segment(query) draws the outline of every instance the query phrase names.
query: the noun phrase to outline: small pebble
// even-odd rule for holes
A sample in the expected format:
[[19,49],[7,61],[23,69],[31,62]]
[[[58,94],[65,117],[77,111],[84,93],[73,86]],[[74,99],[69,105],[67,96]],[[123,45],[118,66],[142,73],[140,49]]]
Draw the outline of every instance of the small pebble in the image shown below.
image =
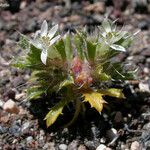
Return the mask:
[[24,132],[29,128],[30,124],[30,122],[25,122],[22,126],[22,127],[21,131]]
[[0,107],[2,108],[4,104],[4,103],[0,98]]
[[67,145],[65,144],[60,144],[59,146],[59,150],[67,150]]
[[103,144],[101,144],[95,149],[98,150],[105,150],[106,148],[107,147]]
[[146,67],[143,69],[144,73],[148,74],[149,72],[149,68]]
[[122,114],[119,110],[117,113],[116,111],[116,114],[114,118],[114,120],[117,124],[118,123],[122,122],[123,119]]
[[144,92],[150,92],[150,89],[148,83],[146,83],[140,82],[139,85],[139,89]]
[[78,150],[87,150],[85,146],[84,145],[80,145],[78,148]]
[[107,131],[107,136],[110,140],[111,142],[115,137],[119,136],[117,134],[117,130],[113,128],[111,128],[111,129]]
[[5,95],[6,97],[7,95],[8,99],[15,99],[15,96],[16,94],[14,90],[10,90],[6,92]]
[[129,149],[134,150],[140,150],[140,146],[139,142],[135,141],[133,143],[132,141],[131,148]]
[[148,22],[146,21],[141,21],[138,26],[141,30],[148,30],[149,26]]
[[107,147],[106,146],[105,150],[113,150],[111,148]]
[[31,143],[33,139],[33,138],[34,137],[30,136],[26,138],[27,143]]
[[77,140],[73,140],[68,146],[68,150],[76,150],[78,146],[78,141]]
[[6,112],[17,114],[19,113],[19,109],[15,102],[10,99],[8,101],[4,103],[3,108]]
[[25,96],[25,93],[18,93],[20,94],[16,94],[15,98],[16,100],[20,100],[21,98]]

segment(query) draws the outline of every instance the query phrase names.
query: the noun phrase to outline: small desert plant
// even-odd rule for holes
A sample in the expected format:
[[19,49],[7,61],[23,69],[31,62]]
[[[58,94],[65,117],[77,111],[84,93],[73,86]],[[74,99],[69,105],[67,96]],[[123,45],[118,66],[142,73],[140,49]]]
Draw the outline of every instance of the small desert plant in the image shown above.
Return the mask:
[[127,32],[122,30],[117,31],[115,23],[107,19],[105,19],[100,27],[97,27],[97,31],[92,34],[88,34],[85,30],[78,30],[74,33],[69,33],[69,32],[64,35],[60,35],[58,32],[58,25],[56,25],[48,32],[48,26],[46,21],[44,21],[40,30],[36,32],[34,37],[32,40],[21,34],[21,38],[18,44],[23,49],[26,54],[20,57],[14,62],[13,66],[23,69],[30,69],[32,73],[30,80],[33,84],[28,87],[27,92],[29,99],[37,99],[45,94],[50,96],[53,92],[60,96],[60,101],[55,104],[50,110],[46,116],[46,123],[48,127],[54,123],[60,114],[62,114],[63,109],[68,103],[73,103],[75,107],[75,114],[71,122],[72,123],[77,117],[82,109],[85,102],[89,102],[91,106],[95,108],[99,112],[101,112],[106,102],[103,98],[106,95],[122,99],[124,96],[122,89],[110,88],[100,85],[104,85],[108,82],[113,82],[117,80],[125,80],[134,79],[135,71],[131,71],[126,70],[123,62],[119,62],[114,59],[118,54],[122,52],[126,52],[126,48],[128,48],[133,40],[133,36]]

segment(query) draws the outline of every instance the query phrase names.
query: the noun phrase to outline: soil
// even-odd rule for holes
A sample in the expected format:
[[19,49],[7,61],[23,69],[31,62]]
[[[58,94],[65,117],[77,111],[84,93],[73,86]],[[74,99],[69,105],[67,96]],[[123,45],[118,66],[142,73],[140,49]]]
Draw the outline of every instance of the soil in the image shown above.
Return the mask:
[[[44,0],[31,1],[25,0],[19,3],[17,0],[11,1],[6,1],[10,6],[5,8],[0,6],[0,150],[56,150],[95,150],[100,144],[104,144],[111,149],[116,150],[125,150],[129,149],[133,150],[133,143],[137,141],[138,148],[136,149],[150,150],[150,39],[150,27],[149,8],[150,4],[145,5],[144,1],[141,5],[135,2],[131,3],[130,1],[124,0],[124,4],[119,4],[117,5],[114,0],[111,3],[107,0],[107,2],[102,1],[93,3],[89,0],[77,1],[72,1],[70,5],[65,5],[65,0],[48,1]],[[118,24],[120,28],[123,24],[127,29],[133,33],[140,29],[140,33],[135,38],[133,46],[128,49],[127,53],[122,54],[117,57],[118,60],[134,64],[132,65],[139,68],[138,79],[131,81],[114,83],[113,87],[119,87],[123,88],[126,99],[122,100],[106,97],[107,101],[109,104],[100,114],[93,109],[87,104],[87,108],[85,114],[81,115],[73,125],[67,128],[64,128],[64,124],[71,119],[73,112],[72,105],[69,105],[64,111],[63,118],[61,115],[53,126],[49,128],[46,128],[45,121],[43,120],[48,110],[48,100],[44,99],[40,99],[33,101],[29,101],[25,94],[26,87],[30,85],[27,82],[30,76],[30,70],[18,70],[10,65],[12,60],[23,53],[21,49],[16,46],[16,43],[19,39],[19,33],[32,37],[33,33],[40,28],[40,26],[44,19],[48,21],[50,26],[53,23],[59,23],[60,27],[63,32],[72,31],[76,28],[87,26],[89,32],[93,31],[96,25],[100,25],[105,15],[110,14],[109,17],[113,20],[119,16]],[[2,109],[2,104],[11,98],[18,106],[20,110],[20,114],[9,114]],[[122,8],[123,5],[127,7]]]

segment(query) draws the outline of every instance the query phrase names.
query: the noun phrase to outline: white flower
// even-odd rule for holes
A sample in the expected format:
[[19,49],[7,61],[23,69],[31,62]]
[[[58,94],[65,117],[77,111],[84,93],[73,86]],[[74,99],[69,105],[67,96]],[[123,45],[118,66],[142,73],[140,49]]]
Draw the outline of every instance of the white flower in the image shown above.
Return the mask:
[[48,50],[50,47],[51,46],[60,38],[60,35],[58,35],[54,37],[54,36],[56,33],[58,29],[58,24],[52,27],[50,31],[48,31],[48,25],[46,20],[44,20],[43,24],[42,22],[41,30],[39,30],[35,33],[34,38],[35,39],[31,40],[31,43],[36,47],[42,50],[41,55],[41,61],[46,65],[47,58],[48,52]]
[[115,44],[117,42],[121,39],[126,36],[127,32],[125,31],[119,30],[121,31],[116,31],[116,26],[113,24],[116,22],[111,23],[108,19],[105,19],[102,23],[102,27],[99,27],[99,28],[102,33],[99,35],[101,36],[99,40],[99,42],[102,42],[109,46],[111,48],[118,51],[122,51],[125,52],[126,50],[123,46]]

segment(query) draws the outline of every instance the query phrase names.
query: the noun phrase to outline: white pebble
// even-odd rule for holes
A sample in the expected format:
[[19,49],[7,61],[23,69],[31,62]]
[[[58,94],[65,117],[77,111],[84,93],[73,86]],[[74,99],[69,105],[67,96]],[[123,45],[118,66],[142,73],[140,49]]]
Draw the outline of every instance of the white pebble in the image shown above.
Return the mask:
[[131,146],[131,150],[140,150],[140,146],[139,142],[135,141],[133,142],[132,142]]
[[95,149],[98,150],[105,150],[106,148],[107,147],[103,144],[101,144]]
[[59,146],[59,150],[67,150],[67,145],[65,144],[60,144]]
[[9,101],[8,99],[8,101],[4,103],[3,108],[6,112],[18,114],[19,113],[19,109],[15,102],[14,101],[10,99]]
[[150,89],[148,83],[144,83],[140,82],[139,85],[139,89],[144,92],[150,92]]

